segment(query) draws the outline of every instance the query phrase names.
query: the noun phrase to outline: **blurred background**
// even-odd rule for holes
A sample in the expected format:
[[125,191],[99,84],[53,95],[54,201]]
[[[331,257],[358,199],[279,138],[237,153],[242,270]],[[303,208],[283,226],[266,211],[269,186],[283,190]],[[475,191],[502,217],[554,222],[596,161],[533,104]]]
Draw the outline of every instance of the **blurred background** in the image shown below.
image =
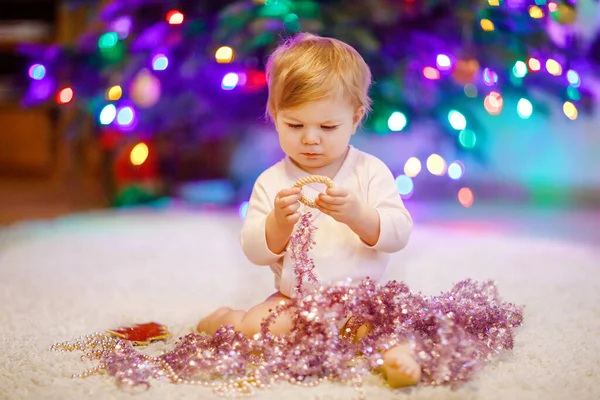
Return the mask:
[[600,123],[598,99],[600,92],[600,5],[597,0],[373,0],[351,1],[249,0],[245,1],[171,0],[0,0],[0,222],[4,224],[83,211],[128,207],[203,207],[237,210],[242,216],[255,179],[262,171],[282,157],[273,127],[263,119],[266,99],[264,64],[268,55],[281,39],[302,30],[338,38],[356,46],[373,70],[374,112],[351,143],[385,161],[397,177],[397,188],[407,204],[430,204],[474,209],[483,204],[501,204],[518,207],[582,209],[600,206]]

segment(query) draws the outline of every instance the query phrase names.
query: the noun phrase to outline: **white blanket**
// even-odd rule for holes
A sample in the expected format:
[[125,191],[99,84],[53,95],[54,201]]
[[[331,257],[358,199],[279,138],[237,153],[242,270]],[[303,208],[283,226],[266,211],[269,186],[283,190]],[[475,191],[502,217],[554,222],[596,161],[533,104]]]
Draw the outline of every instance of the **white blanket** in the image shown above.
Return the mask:
[[[199,319],[219,306],[245,307],[260,301],[273,292],[270,269],[249,265],[239,247],[238,236],[241,220],[233,212],[145,211],[112,211],[74,216],[53,221],[15,225],[0,231],[0,399],[132,399],[132,395],[118,388],[110,376],[102,375],[84,379],[71,379],[70,375],[93,365],[79,361],[79,353],[64,354],[48,351],[52,343],[70,340],[82,335],[139,322],[156,321],[167,325],[175,335],[171,341],[155,343],[145,350],[154,353],[170,348],[177,337],[189,333]],[[593,245],[541,237],[525,227],[544,226],[545,217],[533,217],[532,223],[501,224],[484,219],[447,218],[444,223],[420,223],[416,212],[417,223],[409,248],[393,257],[389,279],[404,279],[415,290],[431,294],[450,288],[451,284],[465,278],[496,280],[503,299],[526,305],[524,326],[518,329],[515,349],[484,369],[474,381],[454,392],[446,388],[422,388],[394,391],[387,388],[379,377],[369,378],[365,388],[368,399],[598,399],[600,394],[600,254]],[[256,399],[348,399],[356,396],[354,389],[328,383],[308,389],[283,384],[257,394]],[[151,388],[135,399],[209,399],[215,397],[210,389],[152,381]],[[481,213],[488,220],[496,215],[493,211]]]

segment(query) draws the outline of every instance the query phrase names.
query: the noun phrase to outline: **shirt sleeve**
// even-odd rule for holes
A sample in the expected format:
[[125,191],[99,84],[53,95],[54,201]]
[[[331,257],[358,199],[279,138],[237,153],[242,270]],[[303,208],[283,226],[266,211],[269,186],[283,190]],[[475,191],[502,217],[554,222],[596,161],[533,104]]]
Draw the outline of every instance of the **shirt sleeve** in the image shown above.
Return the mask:
[[246,216],[241,233],[240,238],[242,249],[248,260],[252,263],[258,265],[270,265],[275,263],[284,255],[285,251],[280,254],[275,254],[268,248],[266,240],[266,219],[273,207],[272,203],[259,177],[254,186],[249,202]]
[[389,168],[379,159],[374,159],[369,167],[368,197],[368,204],[374,207],[379,214],[380,224],[380,234],[377,243],[373,246],[369,246],[363,242],[367,246],[375,249],[384,253],[392,253],[397,252],[405,248],[408,243],[412,231],[413,223],[411,215],[405,207],[397,189],[395,180]]

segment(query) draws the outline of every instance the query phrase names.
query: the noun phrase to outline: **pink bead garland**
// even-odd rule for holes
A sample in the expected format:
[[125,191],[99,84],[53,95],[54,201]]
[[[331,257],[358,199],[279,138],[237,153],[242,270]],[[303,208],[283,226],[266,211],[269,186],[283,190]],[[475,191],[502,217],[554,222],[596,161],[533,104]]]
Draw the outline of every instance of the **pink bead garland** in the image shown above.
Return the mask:
[[[330,379],[351,384],[360,389],[363,375],[380,372],[383,353],[395,345],[408,341],[422,370],[422,384],[455,386],[468,380],[496,354],[513,348],[514,329],[523,323],[522,306],[501,302],[494,282],[476,282],[469,279],[459,282],[446,292],[432,298],[411,291],[405,283],[393,281],[380,285],[367,278],[356,285],[348,282],[319,286],[313,271],[315,266],[308,253],[314,244],[311,214],[303,215],[292,238],[290,247],[295,264],[298,297],[288,304],[280,306],[262,323],[262,332],[250,339],[228,327],[222,327],[214,336],[192,333],[178,339],[172,350],[157,357],[143,355],[128,342],[99,333],[88,335],[77,340],[54,345],[53,349],[61,351],[83,351],[83,358],[99,360],[98,366],[75,376],[84,377],[104,371],[124,387],[149,387],[152,379],[168,379],[174,383],[196,384],[211,387],[221,396],[247,396],[281,380],[309,387]],[[283,311],[292,311],[294,327],[289,335],[276,337],[269,333],[268,326]],[[353,340],[353,334],[363,322],[373,326],[367,337],[357,342]],[[337,323],[347,316],[354,317],[340,335]]]

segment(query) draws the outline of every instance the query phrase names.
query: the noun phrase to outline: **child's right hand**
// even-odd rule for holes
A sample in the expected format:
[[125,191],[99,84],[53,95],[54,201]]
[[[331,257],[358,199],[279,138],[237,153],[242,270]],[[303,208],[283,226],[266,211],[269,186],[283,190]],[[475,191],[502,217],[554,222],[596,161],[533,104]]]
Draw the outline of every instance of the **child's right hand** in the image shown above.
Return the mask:
[[278,224],[283,227],[293,225],[298,222],[300,215],[298,211],[300,204],[299,200],[302,196],[300,187],[293,187],[291,188],[283,189],[276,196],[274,204],[274,215]]

